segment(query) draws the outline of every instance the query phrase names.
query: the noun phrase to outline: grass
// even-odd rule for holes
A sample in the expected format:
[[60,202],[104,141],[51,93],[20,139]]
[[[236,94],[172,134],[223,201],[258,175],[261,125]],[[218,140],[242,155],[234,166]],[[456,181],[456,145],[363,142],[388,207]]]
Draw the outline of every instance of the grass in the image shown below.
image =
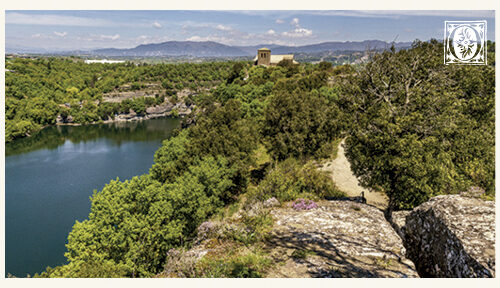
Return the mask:
[[260,248],[250,249],[245,249],[237,246],[230,249],[225,249],[219,253],[207,254],[197,265],[196,271],[197,277],[220,278],[260,278],[264,276],[266,271],[272,266],[272,259],[263,253]]
[[376,265],[380,267],[385,269],[389,268],[392,264],[392,259],[385,259],[375,258],[374,261]]
[[307,259],[308,256],[316,255],[317,254],[313,251],[304,249],[295,249],[291,255],[291,257],[295,259],[299,259],[303,260]]

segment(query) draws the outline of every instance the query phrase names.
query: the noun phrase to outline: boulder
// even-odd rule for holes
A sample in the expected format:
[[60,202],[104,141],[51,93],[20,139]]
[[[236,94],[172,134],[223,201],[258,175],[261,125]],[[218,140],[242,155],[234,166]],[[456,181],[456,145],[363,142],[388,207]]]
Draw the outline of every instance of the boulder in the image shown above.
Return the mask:
[[158,105],[151,107],[146,108],[146,113],[149,114],[163,114],[172,110],[173,105],[170,103],[163,103],[165,104]]
[[394,229],[398,235],[402,238],[403,242],[404,242],[405,237],[405,233],[406,217],[407,216],[412,212],[410,211],[395,211],[397,212],[392,212],[391,219],[391,223]]
[[414,262],[421,277],[495,277],[495,202],[456,195],[443,195],[432,198],[427,202],[417,207],[406,216],[404,227],[405,246],[407,250],[406,256]]
[[263,204],[264,208],[278,207],[282,204],[274,197],[273,197],[264,201]]
[[405,258],[405,250],[401,239],[386,220],[382,211],[370,205],[348,201],[320,201],[317,208],[298,211],[289,207],[274,209],[271,213],[276,221],[267,245],[276,262],[281,262],[266,277],[291,277],[295,278],[310,277],[356,277],[419,277],[412,262]]

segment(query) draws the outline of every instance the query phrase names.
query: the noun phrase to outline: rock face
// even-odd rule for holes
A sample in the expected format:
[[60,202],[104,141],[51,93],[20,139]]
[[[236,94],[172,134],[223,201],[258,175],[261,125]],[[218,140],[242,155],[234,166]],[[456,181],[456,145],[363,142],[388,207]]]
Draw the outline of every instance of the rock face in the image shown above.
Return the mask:
[[281,208],[272,210],[272,214],[276,221],[269,243],[271,253],[277,262],[284,262],[284,265],[279,265],[269,273],[268,277],[419,277],[412,262],[405,258],[405,250],[401,239],[386,220],[380,210],[368,205],[347,201],[321,201],[318,208],[304,211],[297,211],[291,208]]
[[162,115],[167,112],[171,111],[174,105],[171,105],[173,104],[167,102],[161,105],[158,105],[151,107],[146,108],[146,113],[149,114],[160,114]]
[[413,261],[421,277],[495,277],[495,207],[494,202],[457,195],[444,195],[432,198],[427,202],[419,206],[406,216],[406,224],[399,219],[399,226],[403,226],[403,230],[407,257]]
[[394,229],[399,236],[400,236],[404,244],[405,238],[405,234],[406,216],[407,216],[412,212],[410,211],[397,211],[392,213],[392,216],[391,223]]

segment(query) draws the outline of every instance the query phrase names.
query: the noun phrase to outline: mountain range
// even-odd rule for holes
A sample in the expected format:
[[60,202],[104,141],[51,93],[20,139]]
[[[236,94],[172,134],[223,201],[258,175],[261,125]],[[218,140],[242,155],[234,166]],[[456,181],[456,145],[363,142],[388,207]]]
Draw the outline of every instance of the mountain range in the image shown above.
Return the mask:
[[[133,48],[125,49],[112,48],[89,51],[88,54],[97,56],[120,57],[157,57],[180,56],[205,57],[235,57],[252,56],[256,55],[258,49],[264,47],[271,49],[273,54],[311,53],[315,53],[332,51],[364,51],[368,49],[375,49],[380,50],[389,48],[391,43],[378,40],[367,40],[354,42],[349,41],[345,42],[326,42],[317,44],[298,46],[288,46],[272,44],[266,44],[250,46],[232,46],[210,41],[201,42],[187,41],[171,41],[153,44],[144,44]],[[411,42],[399,42],[394,44],[396,49],[406,48],[411,46]]]

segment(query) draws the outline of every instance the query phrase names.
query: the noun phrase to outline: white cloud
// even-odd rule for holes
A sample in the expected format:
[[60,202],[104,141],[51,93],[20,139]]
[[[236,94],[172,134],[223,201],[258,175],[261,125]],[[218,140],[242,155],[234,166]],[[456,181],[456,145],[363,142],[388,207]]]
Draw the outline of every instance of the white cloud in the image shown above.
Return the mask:
[[202,36],[194,35],[196,36],[192,36],[186,39],[186,41],[194,41],[198,42],[211,41],[217,42],[225,44],[229,44],[232,43],[231,39],[222,36],[212,35]]
[[285,21],[281,19],[277,19],[276,22],[276,24],[283,24]]
[[224,31],[229,31],[234,30],[231,27],[220,24],[219,24],[215,27],[217,30]]
[[294,29],[290,31],[283,32],[282,34],[284,37],[297,38],[309,37],[313,35],[312,30],[304,28],[299,25],[299,19],[294,17],[290,23],[290,25],[294,26]]
[[474,17],[479,17],[494,18],[494,10],[324,10],[320,11],[308,11],[303,14],[331,16],[347,16],[351,17],[374,18],[391,18],[396,19],[402,16],[430,16],[453,17],[465,17],[469,18]]
[[193,36],[192,36],[186,39],[186,41],[208,41],[205,39],[207,39],[206,37],[202,37],[197,35]]
[[152,24],[154,28],[161,29],[163,26],[158,22],[156,21]]
[[276,35],[276,32],[272,29],[269,30],[265,33],[268,35]]
[[[164,42],[170,40],[168,37],[169,36],[160,36],[160,37],[145,35],[141,35],[131,40],[135,44],[142,44],[159,43]],[[125,40],[129,41],[130,40],[124,39],[122,40],[126,41]]]
[[57,36],[61,37],[65,37],[67,34],[67,32],[60,32],[54,31],[54,34]]
[[31,35],[32,38],[41,38],[44,36],[42,34],[39,33]]
[[233,28],[227,25],[217,23],[207,22],[202,22],[186,21],[182,23],[182,29],[187,31],[188,30],[194,30],[198,31],[201,28],[208,28],[217,30],[222,31],[235,31]]
[[312,36],[312,30],[299,27],[291,31],[285,32],[282,33],[283,36],[295,38],[309,37]]
[[107,20],[101,19],[88,18],[71,16],[52,15],[50,14],[26,14],[14,12],[6,12],[5,23],[8,24],[30,25],[65,26],[85,26],[90,27],[107,26],[111,26],[116,23],[114,23]]
[[114,40],[112,41],[119,39],[120,37],[120,35],[118,34],[114,34],[116,35],[100,35],[100,38],[106,40]]

